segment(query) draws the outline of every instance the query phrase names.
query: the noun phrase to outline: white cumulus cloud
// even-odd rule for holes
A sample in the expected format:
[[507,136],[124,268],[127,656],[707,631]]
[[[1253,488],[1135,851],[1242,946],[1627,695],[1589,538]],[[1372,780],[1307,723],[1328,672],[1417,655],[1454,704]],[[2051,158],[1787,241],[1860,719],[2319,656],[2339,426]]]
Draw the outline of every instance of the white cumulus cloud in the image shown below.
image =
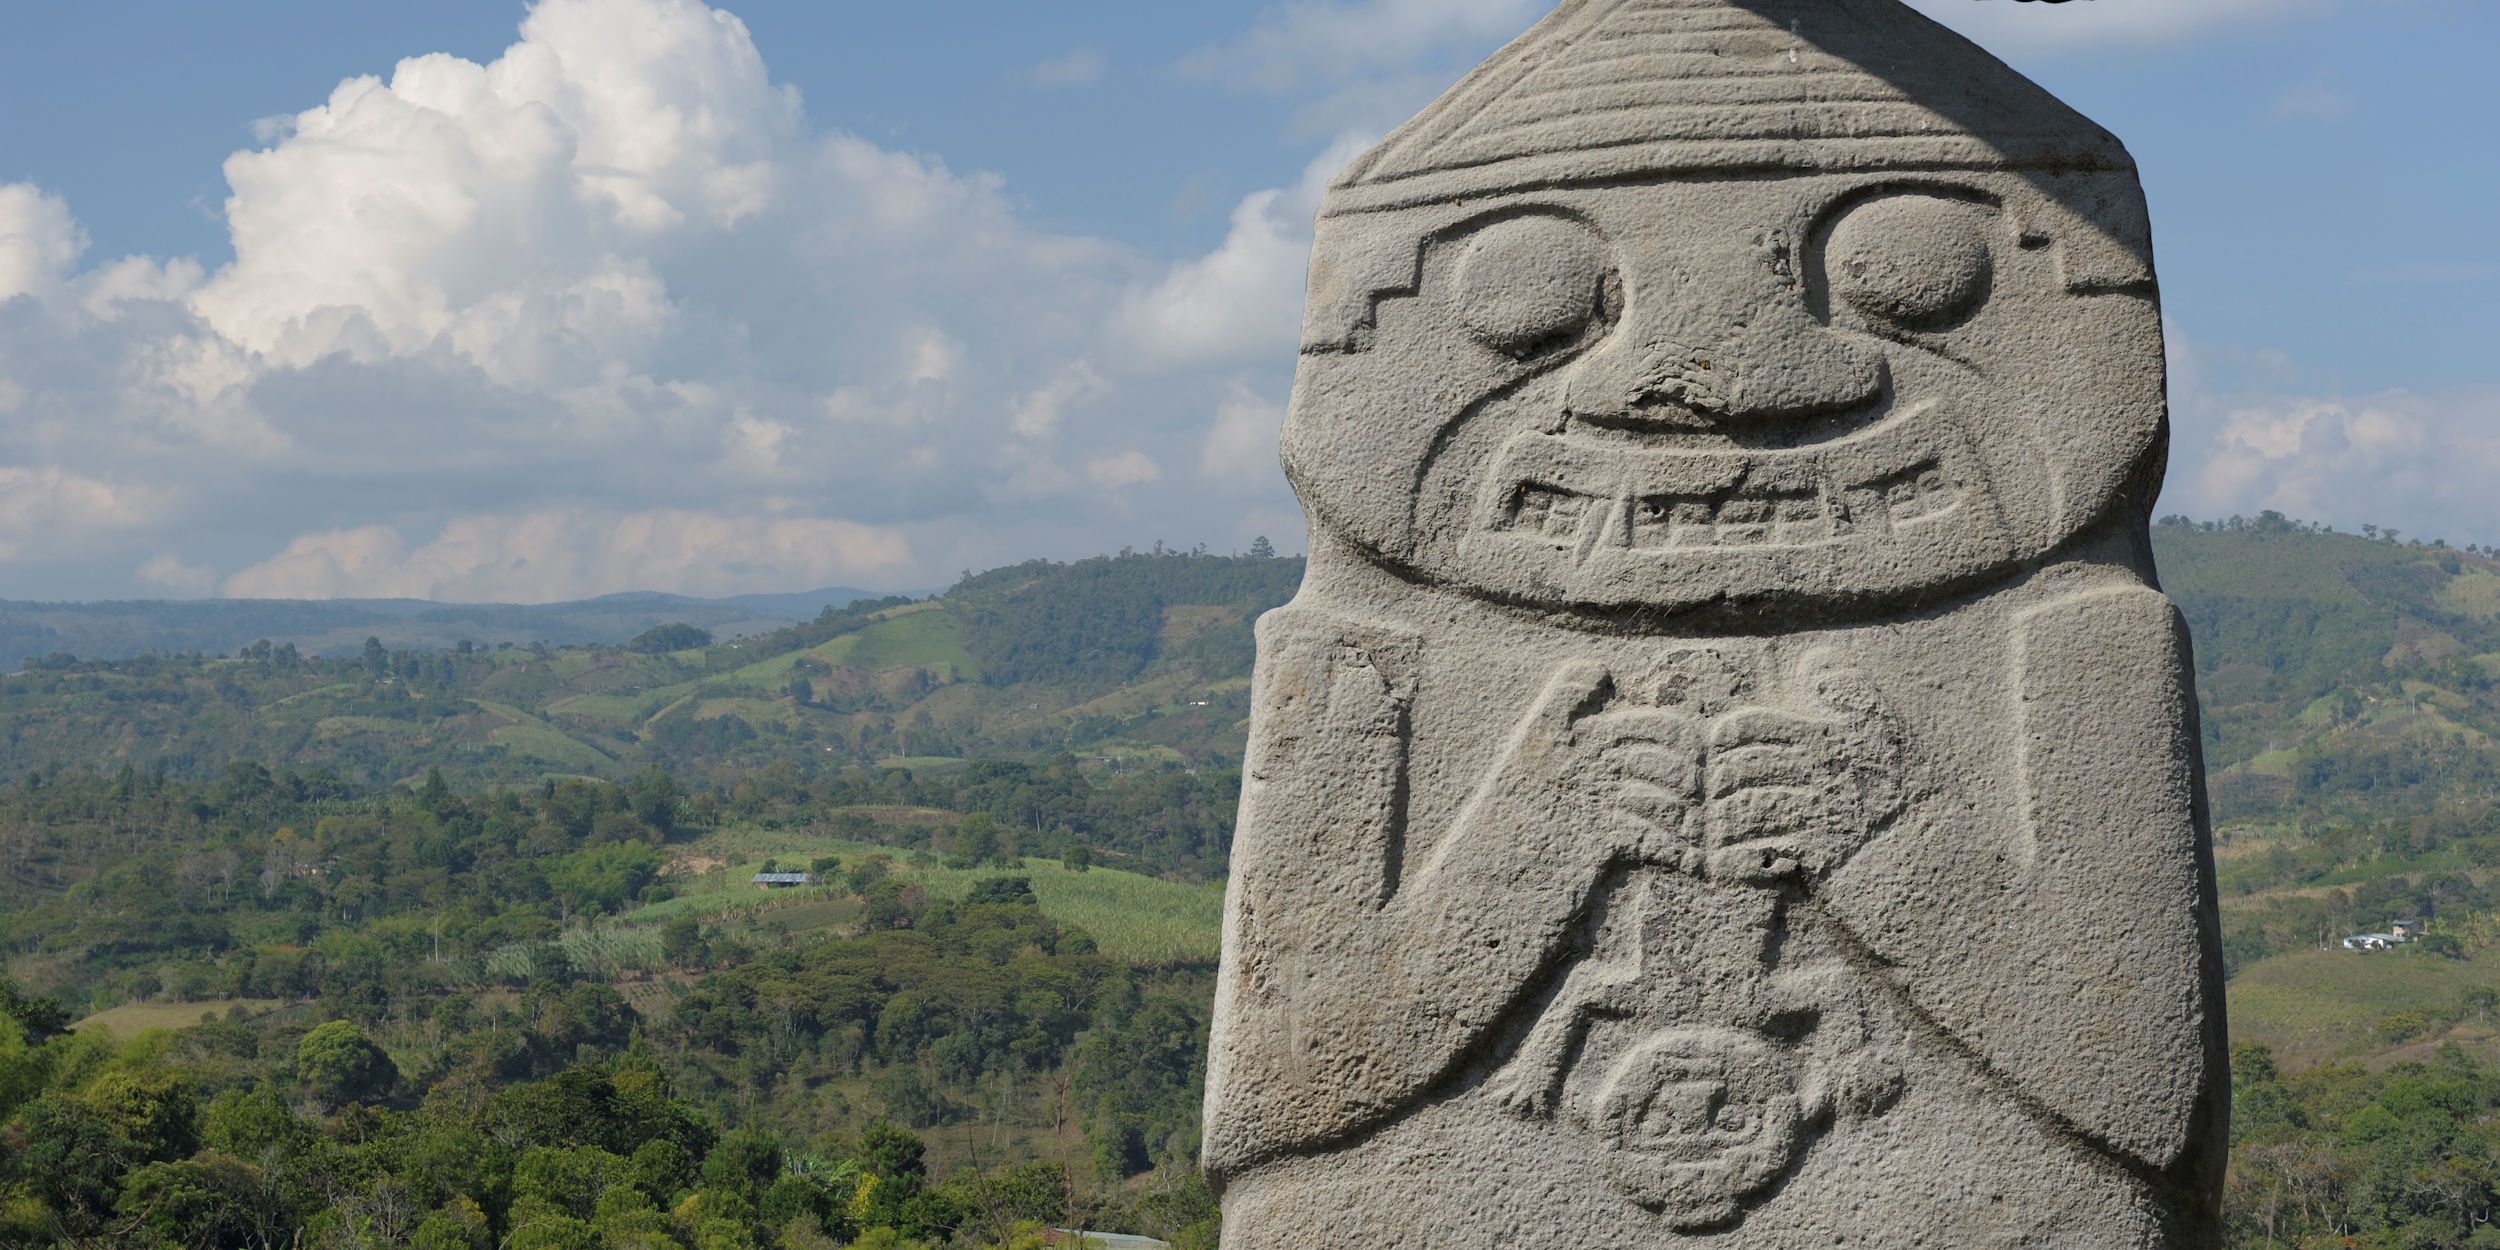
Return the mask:
[[1131,450],[1117,455],[1096,459],[1087,466],[1087,476],[1096,485],[1110,491],[1157,481],[1163,476],[1161,469],[1152,458],[1142,451]]
[[543,0],[522,23],[521,40],[488,65],[439,53],[402,60],[390,77],[342,81],[325,103],[294,116],[275,145],[229,159],[226,216],[237,258],[192,298],[205,321],[232,342],[283,363],[300,364],[341,349],[359,357],[417,351],[450,334],[452,348],[480,364],[485,344],[522,326],[542,340],[523,351],[544,353],[569,343],[586,356],[630,349],[664,312],[632,260],[672,233],[727,229],[767,209],[786,176],[783,160],[802,133],[797,96],[772,84],[742,23],[691,0]]
[[1011,412],[1011,427],[1018,436],[1030,440],[1046,440],[1056,435],[1072,409],[1100,398],[1108,392],[1108,384],[1089,360],[1079,360],[1069,365],[1044,385],[1017,400]]
[[1314,219],[1328,185],[1339,171],[1378,137],[1351,134],[1337,140],[1308,165],[1295,186],[1256,191],[1236,205],[1226,237],[1214,251],[1174,267],[1153,285],[1130,290],[1119,306],[1114,328],[1133,344],[1138,359],[1153,367],[1176,368],[1290,359],[1298,341]]
[[2363,523],[2392,525],[2415,535],[2481,543],[2500,540],[2500,519],[2491,510],[2489,482],[2500,479],[2500,386],[2473,386],[2435,392],[2394,391],[2360,396],[2185,396],[2179,416],[2181,432],[2164,507],[2206,518],[2271,510],[2352,529]]
[[1038,229],[998,178],[870,142],[810,118],[735,17],[694,0],[539,0],[497,57],[412,56],[382,75],[347,79],[225,162],[233,261],[211,272],[183,257],[89,258],[71,206],[31,185],[0,186],[0,412],[0,561],[15,586],[158,594],[337,595],[551,598],[642,588],[700,593],[824,584],[930,585],[967,566],[1222,534],[1283,497],[1214,499],[1160,466],[1195,461],[1204,424],[1246,359],[1289,368],[1315,182],[1252,197],[1214,253],[1165,265],[1112,242]]
[[0,467],[0,563],[48,550],[70,554],[86,549],[98,535],[140,527],[160,514],[165,501],[160,492],[144,485],[111,482],[68,472],[56,467]]
[[160,553],[150,557],[135,570],[135,575],[143,585],[182,598],[203,597],[213,592],[219,579],[214,568],[187,564],[171,553]]
[[44,295],[58,286],[69,269],[86,248],[87,239],[62,200],[26,183],[0,184],[0,301],[23,295]]
[[[1273,454],[1298,331],[1313,216],[1328,180],[1370,140],[1549,8],[1548,0],[1295,0],[1271,5],[1240,39],[1189,58],[1185,71],[1232,88],[1302,93],[1309,134],[1340,134],[1297,177],[1242,197],[1205,251],[1163,262],[1117,243],[1043,229],[1000,178],[846,133],[777,81],[743,23],[697,0],[539,0],[497,56],[418,55],[304,101],[225,163],[232,262],[212,270],[182,256],[92,257],[72,205],[30,184],[0,184],[0,565],[15,593],[387,594],[542,599],[633,589],[714,592],[818,585],[931,586],[968,567],[1147,542],[1296,537],[1299,521]],[[2172,495],[2197,514],[2279,510],[2482,538],[2471,477],[2500,467],[2487,434],[2500,416],[2489,391],[2303,396],[2286,381],[2273,393],[2183,397]],[[1993,48],[2020,57],[2176,42],[2332,10],[2340,0],[2098,0],[2058,5],[1915,0]],[[1079,51],[1032,70],[1034,86],[1085,86],[1108,63]],[[2323,119],[2346,106],[2325,81],[2276,101],[2276,115]]]
[[1248,382],[1236,380],[1223,398],[1201,446],[1199,465],[1201,474],[1207,479],[1235,486],[1265,486],[1280,475],[1278,445],[1285,414],[1284,406],[1262,396]]
[[619,585],[669,586],[685,593],[717,595],[827,583],[846,577],[886,575],[909,565],[909,541],[894,530],[822,518],[706,513],[667,509],[625,513],[555,508],[518,515],[456,517],[429,541],[412,547],[394,527],[374,526],[301,536],[275,557],[234,574],[222,585],[225,596],[248,598],[404,597],[444,601],[551,602],[596,595]]

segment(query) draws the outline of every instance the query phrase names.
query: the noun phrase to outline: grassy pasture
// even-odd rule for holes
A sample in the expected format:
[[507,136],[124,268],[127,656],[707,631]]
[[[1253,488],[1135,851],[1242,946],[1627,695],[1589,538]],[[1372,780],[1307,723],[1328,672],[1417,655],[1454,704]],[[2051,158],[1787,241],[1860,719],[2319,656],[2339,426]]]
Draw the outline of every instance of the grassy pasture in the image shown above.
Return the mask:
[[[2365,953],[2337,949],[2293,952],[2264,960],[2243,969],[2227,988],[2233,1041],[2268,1044],[2286,1069],[2295,1070],[2334,1060],[2362,1058],[2380,1053],[2398,1041],[2381,1031],[2382,1022],[2409,1013],[2432,1013],[2455,1008],[2466,991],[2477,986],[2500,988],[2500,960],[2443,958],[2417,948]],[[2463,1023],[2455,1039],[2469,1044],[2490,1039],[2489,1030]]]
[[959,757],[945,756],[896,756],[883,756],[876,762],[879,769],[903,769],[915,771],[940,771],[961,768],[969,762]]
[[2439,597],[2440,605],[2460,614],[2484,621],[2500,621],[2500,576],[2481,569],[2468,569],[2444,585]]
[[978,681],[981,668],[963,647],[961,622],[952,612],[928,609],[894,615],[850,637],[856,640],[840,664],[876,672],[912,667],[927,667],[938,670],[952,680]]
[[768,858],[786,865],[834,855],[849,866],[877,853],[890,857],[892,876],[920,885],[938,898],[960,899],[980,880],[1004,876],[1026,876],[1044,913],[1089,933],[1107,955],[1147,963],[1206,963],[1215,960],[1220,940],[1222,886],[1174,882],[1109,868],[1074,871],[1055,860],[1028,858],[1020,868],[956,869],[887,847],[812,836],[803,832],[743,828],[719,831],[688,846],[678,862],[722,866],[699,877],[679,875],[680,897],[637,909],[616,924],[654,926],[687,911],[798,930],[850,923],[858,906],[826,887],[763,892],[747,884]]
[[1002,876],[1028,877],[1044,914],[1092,934],[1105,954],[1145,963],[1212,963],[1219,950],[1223,891],[1220,884],[1183,884],[1102,867],[1078,873],[1053,860],[1028,859],[1023,868],[958,870],[939,866],[897,869],[921,881],[935,896],[960,899],[979,880]]
[[636,725],[640,719],[639,713],[649,696],[645,694],[587,694],[564,698],[551,703],[547,710],[552,714],[598,721],[627,728]]
[[611,756],[542,722],[528,720],[495,728],[488,736],[488,742],[505,746],[516,753],[565,770],[600,775],[611,770],[616,762]]
[[200,1024],[205,1016],[222,1018],[229,1008],[240,1006],[258,1012],[272,1010],[285,1005],[275,1000],[250,999],[176,1003],[154,1002],[129,1003],[89,1015],[76,1022],[73,1028],[78,1032],[105,1031],[117,1037],[129,1037],[153,1029],[178,1029]]
[[315,740],[324,742],[361,735],[372,735],[395,741],[412,742],[422,737],[429,727],[418,723],[371,716],[352,715],[324,717],[315,724]]

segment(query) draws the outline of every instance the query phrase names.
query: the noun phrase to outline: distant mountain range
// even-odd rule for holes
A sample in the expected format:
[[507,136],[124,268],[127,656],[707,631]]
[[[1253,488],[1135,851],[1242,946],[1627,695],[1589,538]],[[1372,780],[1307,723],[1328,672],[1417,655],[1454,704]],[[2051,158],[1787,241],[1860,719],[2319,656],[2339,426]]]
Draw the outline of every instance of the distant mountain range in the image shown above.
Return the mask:
[[764,633],[816,617],[824,609],[879,597],[881,593],[852,587],[830,587],[799,593],[757,594],[711,599],[652,593],[630,593],[547,605],[449,604],[400,599],[303,601],[271,600],[137,601],[85,603],[0,602],[0,669],[12,668],[19,659],[64,653],[84,659],[125,659],[144,654],[231,654],[258,641],[292,645],[309,656],[356,653],[370,637],[397,651],[449,648],[464,640],[482,646],[542,642],[555,646],[619,644],[656,625],[684,621],[726,639]]
[[[869,598],[852,589],[738,602],[636,594],[544,607],[456,607],[410,602],[128,604],[0,609],[0,621],[28,612],[41,630],[29,663],[0,679],[0,780],[46,766],[163,768],[180,777],[213,776],[233,761],[338,769],[360,784],[417,779],[436,767],[464,791],[572,774],[622,778],[654,763],[692,775],[717,767],[838,766],[1025,758],[1058,751],[1172,765],[1220,763],[1240,757],[1256,614],[1287,600],[1301,576],[1301,560],[1143,554],[1063,565],[1034,562],[967,577],[940,598]],[[713,630],[713,644],[663,653],[615,645],[671,621]],[[384,654],[363,655],[366,637],[382,639]],[[827,615],[821,603],[858,601]]]
[[[942,596],[821,611],[866,593],[847,589],[726,601],[638,594],[543,607],[455,607],[411,602],[0,605],[0,635],[24,654],[232,653],[263,636],[313,655],[37,663],[0,681],[0,780],[83,767],[212,780],[245,760],[281,769],[333,770],[350,785],[419,784],[434,770],[464,793],[576,775],[625,780],[654,765],[751,795],[807,777],[873,779],[883,802],[919,804],[923,778],[959,776],[958,798],[1014,813],[1020,767],[1077,768],[1157,786],[1174,828],[1211,827],[1231,800],[1202,783],[1240,764],[1249,709],[1254,619],[1293,595],[1302,561],[1166,554],[1018,565],[966,577]],[[2162,577],[2193,632],[2221,902],[2236,1037],[2270,1043],[2290,1066],[2455,1040],[2500,1065],[2500,1009],[2459,997],[2469,987],[2500,992],[2500,559],[2440,546],[2367,540],[2266,517],[2208,526],[2164,523],[2151,534]],[[2402,916],[2432,925],[2423,953],[2368,962],[2332,942]],[[663,653],[612,645],[671,620],[715,630],[715,644]],[[1144,867],[1191,876],[1221,871],[1214,852]],[[367,636],[383,638],[393,654],[358,655]],[[445,652],[463,637],[488,648]]]
[[[273,764],[337,765],[368,782],[412,778],[438,766],[460,787],[577,773],[622,777],[652,763],[677,768],[1019,759],[1050,752],[1200,764],[1240,758],[1256,617],[1294,593],[1298,559],[1144,556],[1014,566],[968,577],[941,596],[886,604],[856,587],[716,600],[638,593],[542,607],[397,601],[0,604],[0,672],[31,656],[41,671],[0,684],[0,778],[37,767],[130,761],[191,776],[246,757]],[[2500,784],[2500,560],[2439,547],[2371,541],[2267,519],[2216,526],[2160,525],[2153,534],[2162,574],[2195,635],[2210,785],[2225,827],[2431,813],[2469,778]],[[232,656],[262,638],[312,657],[356,657],[370,636],[397,654],[386,664],[120,664],[139,654]],[[711,630],[715,645],[659,655],[615,649],[645,630],[674,621]],[[465,639],[487,656],[445,656]]]

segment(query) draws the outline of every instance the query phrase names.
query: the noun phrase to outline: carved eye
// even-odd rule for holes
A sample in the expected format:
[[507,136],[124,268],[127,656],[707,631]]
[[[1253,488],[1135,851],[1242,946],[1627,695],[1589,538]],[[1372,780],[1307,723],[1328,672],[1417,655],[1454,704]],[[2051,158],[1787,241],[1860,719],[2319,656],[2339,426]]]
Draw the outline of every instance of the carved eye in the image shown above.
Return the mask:
[[1834,299],[1870,317],[1921,331],[1947,328],[1974,313],[1992,288],[1994,215],[1987,205],[1923,194],[1899,194],[1869,201],[1852,209],[1831,228],[1824,250],[1825,280]]
[[1575,343],[1604,310],[1611,266],[1606,245],[1589,227],[1562,217],[1538,215],[1505,219],[1482,228],[1466,241],[1453,278],[1458,314],[1468,332],[1486,347],[1524,361]]

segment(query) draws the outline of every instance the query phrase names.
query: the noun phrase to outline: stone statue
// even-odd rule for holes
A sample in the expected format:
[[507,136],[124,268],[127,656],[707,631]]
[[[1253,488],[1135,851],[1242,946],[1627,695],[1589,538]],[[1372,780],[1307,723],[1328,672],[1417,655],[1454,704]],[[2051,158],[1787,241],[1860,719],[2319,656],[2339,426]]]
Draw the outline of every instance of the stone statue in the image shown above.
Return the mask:
[[1894,0],[1571,0],[1349,169],[1322,208],[1284,463],[1310,515],[1310,572],[1295,602],[1265,618],[1209,1076],[1205,1164],[1225,1197],[1228,1250],[1507,1246],[2174,1250],[2215,1245],[2227,1106],[2219,960],[2188,639],[2154,578],[2146,527],[2166,451],[2163,342],[2142,193],[2122,145],[1996,60]]

